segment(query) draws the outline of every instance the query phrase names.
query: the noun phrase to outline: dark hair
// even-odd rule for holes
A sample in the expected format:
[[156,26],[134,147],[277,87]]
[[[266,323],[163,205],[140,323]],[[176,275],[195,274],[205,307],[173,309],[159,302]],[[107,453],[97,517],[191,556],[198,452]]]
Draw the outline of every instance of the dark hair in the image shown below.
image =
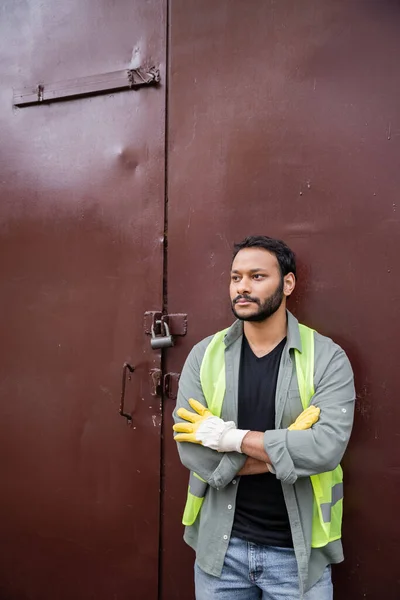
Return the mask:
[[296,260],[294,252],[281,240],[271,238],[267,236],[247,236],[242,242],[234,244],[233,260],[239,251],[245,248],[259,248],[267,251],[276,256],[282,276],[283,277],[289,273],[293,273],[296,277]]

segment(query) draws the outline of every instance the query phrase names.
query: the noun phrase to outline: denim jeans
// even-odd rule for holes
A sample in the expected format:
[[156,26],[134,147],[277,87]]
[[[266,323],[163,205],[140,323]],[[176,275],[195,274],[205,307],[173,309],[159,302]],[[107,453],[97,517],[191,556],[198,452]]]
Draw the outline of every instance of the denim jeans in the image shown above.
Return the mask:
[[[259,545],[236,538],[231,538],[225,559],[221,577],[216,577],[206,574],[195,562],[195,580],[196,600],[300,600],[300,596],[297,564],[293,549]],[[303,596],[304,600],[333,600],[333,590],[331,578],[331,569],[328,565],[319,581]]]

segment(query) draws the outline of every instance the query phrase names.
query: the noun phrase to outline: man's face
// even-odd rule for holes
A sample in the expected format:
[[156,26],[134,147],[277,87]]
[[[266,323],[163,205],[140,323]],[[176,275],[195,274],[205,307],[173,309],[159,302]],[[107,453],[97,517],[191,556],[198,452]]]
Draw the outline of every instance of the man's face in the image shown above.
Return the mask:
[[261,248],[246,248],[239,251],[233,262],[231,270],[230,296],[234,315],[239,319],[245,321],[264,321],[279,309],[285,296],[284,289],[284,283],[276,256]]

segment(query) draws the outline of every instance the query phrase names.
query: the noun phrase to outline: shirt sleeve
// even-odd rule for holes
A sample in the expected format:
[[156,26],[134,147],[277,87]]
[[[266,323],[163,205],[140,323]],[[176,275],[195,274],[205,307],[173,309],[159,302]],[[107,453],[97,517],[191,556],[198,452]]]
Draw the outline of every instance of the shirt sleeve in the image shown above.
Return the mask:
[[[195,472],[207,482],[213,488],[222,488],[229,484],[244,464],[246,460],[246,456],[237,452],[221,453],[199,445],[188,442],[177,442],[178,451],[182,464],[190,470]],[[206,407],[206,403],[200,381],[200,366],[207,344],[206,340],[193,348],[186,361],[180,377],[177,403],[173,415],[175,423],[185,422],[177,416],[177,409],[183,407],[191,411],[193,410],[188,403],[189,398],[194,398]]]
[[310,429],[302,431],[289,431],[285,429],[266,431],[264,435],[264,447],[276,472],[276,476],[285,483],[292,484],[300,477],[310,476],[335,469],[341,461],[349,440],[352,428],[354,415],[355,393],[352,368],[344,351],[337,346],[333,356],[329,362],[312,398],[310,404],[318,406],[321,410],[319,421]]

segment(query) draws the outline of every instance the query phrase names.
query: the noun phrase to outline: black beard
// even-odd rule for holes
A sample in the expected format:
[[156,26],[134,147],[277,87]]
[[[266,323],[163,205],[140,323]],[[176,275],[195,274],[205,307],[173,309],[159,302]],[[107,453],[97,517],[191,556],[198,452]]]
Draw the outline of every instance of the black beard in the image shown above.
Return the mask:
[[[236,318],[242,321],[257,322],[261,322],[266,320],[274,314],[280,307],[284,296],[283,291],[284,284],[282,279],[276,291],[262,303],[258,298],[249,297],[251,296],[241,295],[235,298],[231,305],[232,311]],[[259,305],[259,309],[255,314],[248,316],[240,316],[235,310],[234,306],[238,299],[246,299]]]

